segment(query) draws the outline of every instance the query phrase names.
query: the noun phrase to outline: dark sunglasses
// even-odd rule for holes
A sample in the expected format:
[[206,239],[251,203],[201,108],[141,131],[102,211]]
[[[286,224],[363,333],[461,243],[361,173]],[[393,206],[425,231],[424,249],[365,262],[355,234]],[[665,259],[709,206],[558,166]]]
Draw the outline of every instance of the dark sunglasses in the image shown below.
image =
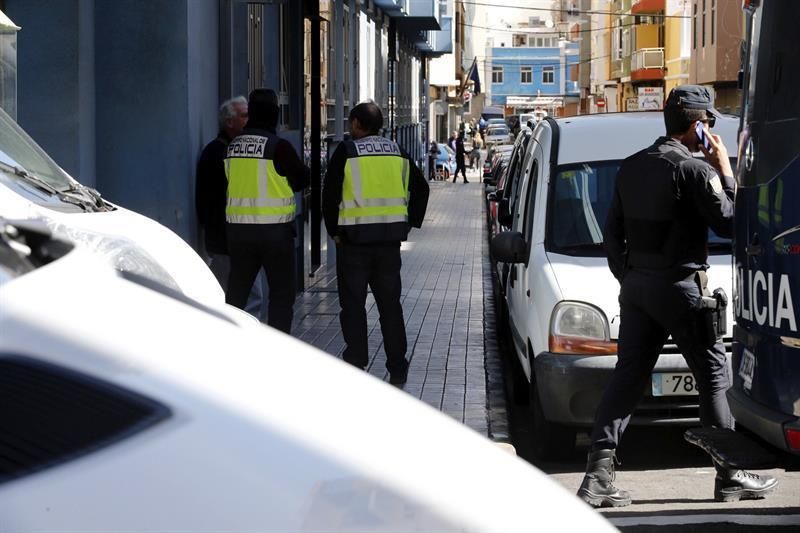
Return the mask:
[[709,128],[713,128],[714,127],[716,122],[716,118],[712,115],[708,115],[706,120],[700,121],[708,124]]

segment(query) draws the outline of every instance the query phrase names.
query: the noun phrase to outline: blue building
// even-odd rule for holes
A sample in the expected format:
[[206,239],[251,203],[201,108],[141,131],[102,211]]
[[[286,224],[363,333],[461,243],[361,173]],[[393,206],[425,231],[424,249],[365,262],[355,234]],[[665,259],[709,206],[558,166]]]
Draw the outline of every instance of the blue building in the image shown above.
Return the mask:
[[531,46],[491,47],[490,65],[486,69],[491,72],[490,87],[491,104],[495,106],[504,106],[514,114],[535,109],[539,107],[554,115],[563,114],[563,109],[574,100],[578,102],[579,94],[577,82],[577,67],[579,60],[579,50],[576,43],[559,42],[554,38],[544,37],[530,37]]

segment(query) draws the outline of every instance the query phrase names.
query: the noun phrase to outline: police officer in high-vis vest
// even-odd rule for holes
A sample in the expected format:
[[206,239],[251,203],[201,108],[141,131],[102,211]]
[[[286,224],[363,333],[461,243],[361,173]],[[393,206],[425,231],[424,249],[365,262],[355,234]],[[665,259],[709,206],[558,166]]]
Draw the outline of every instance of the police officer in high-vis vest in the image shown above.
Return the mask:
[[[720,237],[732,238],[735,184],[727,150],[720,137],[709,132],[719,116],[707,87],[686,84],[672,89],[664,106],[666,133],[652,145],[625,159],[618,172],[614,194],[604,228],[604,244],[611,272],[620,283],[620,326],[617,364],[596,413],[586,473],[577,495],[592,506],[625,506],[631,502],[629,493],[614,486],[615,451],[634,410],[650,383],[653,369],[668,337],[677,345],[692,372],[699,396],[699,414],[702,425],[730,429],[734,424],[725,394],[732,383],[724,346],[713,323],[713,314],[703,297],[711,297],[707,284],[709,227]],[[757,475],[717,463],[714,496],[720,502],[764,497],[778,484],[774,477]],[[699,151],[705,159],[693,157]]]
[[365,369],[369,361],[367,321],[365,307],[369,285],[378,307],[391,384],[401,385],[406,382],[409,363],[406,359],[407,343],[401,300],[401,266],[400,243],[406,239],[411,227],[421,227],[427,205],[429,189],[424,176],[407,154],[394,142],[378,135],[384,123],[382,114],[377,104],[366,102],[353,107],[349,117],[352,140],[340,143],[330,160],[323,190],[323,213],[327,231],[336,243],[337,279],[341,310],[340,321],[346,346],[343,357],[349,364]]
[[273,90],[257,89],[250,93],[248,104],[249,117],[243,133],[232,140],[228,147],[225,168],[228,183],[226,212],[228,244],[231,264],[226,302],[244,309],[251,287],[260,269],[265,270],[269,287],[268,324],[289,334],[291,327],[296,287],[295,276],[295,219],[297,212],[295,194],[309,184],[309,172],[289,142],[276,135],[279,112],[276,95]]

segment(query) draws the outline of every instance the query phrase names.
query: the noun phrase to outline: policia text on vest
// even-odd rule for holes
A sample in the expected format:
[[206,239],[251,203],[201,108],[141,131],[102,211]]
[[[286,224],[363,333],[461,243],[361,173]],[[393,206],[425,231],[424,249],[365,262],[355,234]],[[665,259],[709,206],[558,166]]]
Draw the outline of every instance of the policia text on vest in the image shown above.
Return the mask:
[[247,128],[229,144],[224,168],[228,179],[226,217],[231,266],[226,302],[243,309],[252,285],[260,269],[265,270],[269,286],[268,325],[288,333],[291,327],[296,286],[295,279],[294,221],[296,214],[295,193],[308,185],[309,173],[290,144],[272,131],[252,128]]

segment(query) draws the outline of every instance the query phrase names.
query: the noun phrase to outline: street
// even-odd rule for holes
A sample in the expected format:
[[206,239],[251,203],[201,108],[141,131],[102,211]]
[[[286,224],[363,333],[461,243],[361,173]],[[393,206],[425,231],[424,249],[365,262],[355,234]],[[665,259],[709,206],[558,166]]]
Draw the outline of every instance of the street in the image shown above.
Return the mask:
[[[777,530],[797,530],[800,526],[800,472],[784,472],[778,469],[766,472],[780,478],[780,484],[776,492],[766,499],[727,503],[713,501],[714,471],[706,454],[683,440],[681,428],[637,428],[628,429],[618,454],[622,464],[617,470],[616,485],[631,492],[633,502],[630,507],[604,509],[600,511],[617,526],[627,531],[659,531],[654,526],[670,526],[669,531],[696,531],[701,523],[704,531],[716,531],[711,525],[732,522],[743,524],[741,531],[772,531],[774,526],[781,526]],[[515,406],[509,403],[512,442],[519,455],[547,473],[571,491],[577,490],[584,473],[586,452],[588,448],[588,434],[579,432],[575,451],[560,462],[542,462],[535,458],[530,450],[535,437],[530,428],[531,417],[527,406]],[[737,531],[726,524],[720,531]]]
[[[629,507],[607,508],[600,510],[614,525],[625,531],[643,532],[654,531],[708,532],[769,531],[800,531],[800,472],[784,472],[781,468],[762,472],[778,477],[780,484],[777,490],[766,499],[724,503],[714,502],[713,493],[715,472],[707,454],[684,440],[681,427],[663,427],[655,428],[629,427],[617,455],[621,463],[617,468],[616,486],[630,492],[633,502]],[[507,406],[510,440],[519,456],[551,476],[573,493],[580,486],[584,473],[586,457],[590,443],[588,429],[577,433],[575,449],[557,461],[543,461],[534,456],[533,445],[537,437],[532,426],[532,415],[529,405],[516,405],[507,389]],[[509,331],[498,333],[498,350],[504,366],[504,379],[507,388],[510,380],[508,365],[511,360]]]

